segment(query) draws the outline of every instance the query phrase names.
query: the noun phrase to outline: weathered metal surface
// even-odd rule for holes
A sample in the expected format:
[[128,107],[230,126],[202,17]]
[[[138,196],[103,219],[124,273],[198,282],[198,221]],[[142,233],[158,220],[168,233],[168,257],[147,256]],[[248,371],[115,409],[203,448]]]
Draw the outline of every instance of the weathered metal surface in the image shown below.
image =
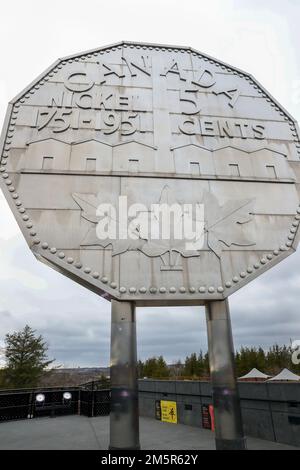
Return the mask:
[[111,303],[111,356],[110,371],[111,393],[110,430],[110,449],[140,449],[139,434],[139,417],[138,394],[137,350],[136,333],[136,323],[135,306],[133,302],[120,302],[113,300]]
[[[1,152],[1,186],[28,243],[37,258],[108,299],[131,300],[139,305],[200,303],[210,300],[223,299],[273,266],[296,249],[300,216],[299,199],[299,166],[300,146],[298,129],[294,120],[251,75],[189,48],[135,43],[120,43],[58,60],[10,103],[2,135]],[[100,243],[96,236],[97,217],[96,208],[99,203],[116,203],[119,195],[128,197],[129,204],[142,203],[147,207],[160,201],[174,201],[180,204],[204,204],[205,228],[204,246],[188,254],[182,244],[171,242],[157,243],[141,238],[130,245],[119,239],[112,243]]]
[[213,404],[214,406],[216,450],[234,450],[246,448],[246,441],[244,436],[239,395],[235,375],[234,350],[228,301],[212,301],[206,303],[206,315],[208,338],[209,361],[210,365]]

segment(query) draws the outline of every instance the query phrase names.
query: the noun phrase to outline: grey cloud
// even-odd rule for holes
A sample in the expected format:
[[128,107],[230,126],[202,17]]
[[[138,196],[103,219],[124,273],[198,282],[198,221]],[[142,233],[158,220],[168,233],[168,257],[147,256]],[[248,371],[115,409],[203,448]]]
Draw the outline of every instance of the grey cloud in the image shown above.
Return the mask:
[[[4,117],[4,101],[14,96],[58,57],[117,41],[134,31],[133,40],[189,45],[251,72],[296,118],[300,119],[299,101],[293,99],[293,84],[300,83],[300,57],[297,49],[300,37],[297,19],[299,15],[299,2],[288,0],[283,5],[283,1],[262,2],[258,0],[231,1],[213,0],[204,6],[195,0],[192,6],[185,8],[171,0],[145,0],[141,9],[139,0],[132,0],[129,7],[123,0],[99,4],[98,0],[86,0],[84,9],[78,0],[72,1],[72,8],[65,2],[56,0],[42,5],[33,0],[2,3],[0,23],[0,39],[2,59],[5,65],[1,72],[0,87],[8,97],[0,96],[0,122]],[[109,364],[110,312],[109,303],[35,260],[18,231],[8,207],[2,202],[0,196],[0,344],[6,333],[22,328],[27,323],[44,335],[50,347],[49,352],[58,362],[75,365],[105,365]],[[275,342],[286,343],[292,338],[300,338],[300,268],[300,252],[293,255],[232,296],[230,304],[235,345],[258,345],[267,346]],[[143,358],[153,355],[163,354],[170,362],[200,349],[206,350],[207,344],[204,308],[159,308],[137,309],[138,355]],[[6,240],[1,239],[2,233],[11,233],[17,236]],[[103,21],[99,30],[99,18],[113,18],[113,28],[111,21]],[[172,21],[169,25],[165,20],[172,11]],[[14,36],[10,33],[14,24]],[[159,4],[160,15],[156,15]],[[212,23],[215,30],[211,34]]]
[[7,318],[12,317],[11,311],[10,313],[8,310],[3,310],[1,311],[0,312],[0,318],[6,317]]

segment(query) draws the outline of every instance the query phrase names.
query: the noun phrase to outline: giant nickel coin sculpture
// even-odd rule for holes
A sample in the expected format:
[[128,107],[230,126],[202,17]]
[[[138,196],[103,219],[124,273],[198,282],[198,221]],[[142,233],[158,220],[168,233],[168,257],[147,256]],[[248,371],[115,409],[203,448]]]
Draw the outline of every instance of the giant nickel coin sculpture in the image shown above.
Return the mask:
[[[134,305],[207,305],[208,326],[214,315],[210,310],[213,305],[228,313],[226,298],[296,250],[300,217],[299,198],[299,167],[300,145],[296,122],[282,106],[249,74],[190,48],[123,42],[58,60],[14,99],[9,104],[1,141],[1,187],[30,248],[38,259],[109,300],[124,313],[127,307],[130,329],[123,337],[135,342]],[[230,344],[230,324],[227,316],[223,342]],[[234,433],[230,436],[219,435],[219,442],[235,442]],[[123,442],[120,447],[139,447],[136,435],[130,443]],[[113,322],[117,328],[123,317],[116,312]],[[136,380],[133,372],[132,383],[127,389],[135,390]],[[209,328],[209,338],[217,337],[214,328]],[[211,362],[215,359],[214,347],[210,344]],[[135,368],[135,351],[128,361]],[[120,343],[112,329],[112,342]],[[121,364],[115,377],[123,377]],[[121,354],[119,350],[113,362],[117,364]],[[119,446],[111,436],[111,448]],[[219,428],[225,428],[219,416]],[[218,429],[218,409],[215,423]]]

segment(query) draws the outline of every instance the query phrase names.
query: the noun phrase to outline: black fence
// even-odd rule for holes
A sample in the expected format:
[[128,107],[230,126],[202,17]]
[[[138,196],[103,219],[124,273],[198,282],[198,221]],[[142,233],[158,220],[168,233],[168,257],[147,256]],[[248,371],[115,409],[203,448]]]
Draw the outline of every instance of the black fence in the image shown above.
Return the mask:
[[32,414],[32,393],[23,391],[25,392],[8,392],[0,394],[0,421],[7,420],[20,419],[24,419],[31,418]]
[[96,390],[83,390],[79,388],[56,388],[54,389],[14,390],[6,390],[0,391],[0,421],[20,419],[29,419],[41,417],[51,417],[76,414],[84,415],[89,417],[109,415],[110,411],[110,389]]
[[[80,393],[80,391],[72,389],[65,391],[61,390],[57,390],[35,393],[33,394],[32,401],[32,418],[39,417],[59,416],[61,415],[78,414],[78,408]],[[43,401],[40,399],[44,397]]]
[[110,412],[110,390],[82,390],[80,396],[80,414],[90,417],[92,417],[104,415],[108,415]]

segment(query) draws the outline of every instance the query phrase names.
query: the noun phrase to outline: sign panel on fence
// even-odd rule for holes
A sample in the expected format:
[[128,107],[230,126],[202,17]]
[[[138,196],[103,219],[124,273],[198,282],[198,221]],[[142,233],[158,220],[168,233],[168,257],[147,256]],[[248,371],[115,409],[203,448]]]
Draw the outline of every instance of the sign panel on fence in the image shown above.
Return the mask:
[[167,401],[161,400],[161,421],[177,424],[177,403],[173,401]]
[[161,404],[160,400],[155,400],[155,419],[160,420],[161,420]]

